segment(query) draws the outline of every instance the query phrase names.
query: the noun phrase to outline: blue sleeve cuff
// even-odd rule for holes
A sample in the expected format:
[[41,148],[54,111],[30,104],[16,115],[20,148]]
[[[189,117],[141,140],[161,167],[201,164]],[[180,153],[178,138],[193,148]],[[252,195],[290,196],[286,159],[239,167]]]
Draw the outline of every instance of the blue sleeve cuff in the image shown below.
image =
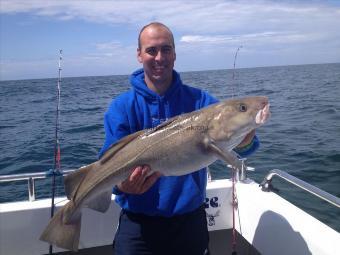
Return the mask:
[[112,193],[116,195],[120,195],[124,193],[118,189],[117,185],[115,185],[112,190]]
[[244,147],[240,148],[235,148],[234,151],[242,158],[247,157],[254,153],[259,147],[260,146],[260,142],[256,135],[255,135],[251,143],[248,145]]

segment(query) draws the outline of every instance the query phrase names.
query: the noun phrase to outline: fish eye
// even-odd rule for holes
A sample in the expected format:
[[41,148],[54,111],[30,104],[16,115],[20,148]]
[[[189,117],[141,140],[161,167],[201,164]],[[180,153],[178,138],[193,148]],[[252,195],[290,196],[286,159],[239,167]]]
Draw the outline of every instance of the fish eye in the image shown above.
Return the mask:
[[245,104],[241,103],[239,106],[240,113],[241,112],[246,112],[247,110],[247,106]]

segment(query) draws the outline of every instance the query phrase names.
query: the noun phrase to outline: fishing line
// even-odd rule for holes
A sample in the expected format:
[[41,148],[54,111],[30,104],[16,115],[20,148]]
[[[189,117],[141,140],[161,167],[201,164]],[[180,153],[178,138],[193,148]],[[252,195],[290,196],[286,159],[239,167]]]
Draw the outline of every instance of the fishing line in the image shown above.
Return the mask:
[[[240,231],[241,237],[243,235],[242,230],[241,224],[240,213],[239,207],[237,205],[238,218]],[[236,194],[236,199],[238,205],[237,193]]]
[[[59,130],[60,126],[59,122],[60,116],[60,96],[61,72],[62,68],[61,67],[62,54],[62,50],[59,50],[59,56],[58,71],[57,92],[57,105],[56,112],[55,133],[55,137],[54,158],[54,167],[52,173],[52,193],[51,210],[50,217],[52,218],[54,215],[55,206],[54,199],[55,201],[56,183],[56,177],[57,175],[61,175],[61,170],[60,172],[61,166],[60,144],[59,139]],[[53,247],[50,243],[49,248],[49,254],[53,254]]]
[[237,245],[236,236],[235,219],[236,202],[235,185],[236,180],[235,179],[235,174],[237,170],[234,168],[232,168],[232,226],[232,255],[236,255],[237,254],[236,249],[236,243]]
[[60,200],[60,201],[55,203],[55,205],[62,203],[66,201],[68,201],[67,197],[66,199]]

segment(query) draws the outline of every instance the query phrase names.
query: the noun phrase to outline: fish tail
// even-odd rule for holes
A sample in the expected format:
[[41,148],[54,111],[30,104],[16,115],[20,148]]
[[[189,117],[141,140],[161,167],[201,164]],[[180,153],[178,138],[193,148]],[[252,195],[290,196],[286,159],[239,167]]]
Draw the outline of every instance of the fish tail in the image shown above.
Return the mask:
[[47,226],[42,234],[41,233],[40,240],[41,240],[65,249],[70,250],[77,251],[78,249],[80,235],[81,223],[81,213],[74,214],[71,221],[70,213],[74,207],[73,201],[69,201],[65,206],[58,210]]

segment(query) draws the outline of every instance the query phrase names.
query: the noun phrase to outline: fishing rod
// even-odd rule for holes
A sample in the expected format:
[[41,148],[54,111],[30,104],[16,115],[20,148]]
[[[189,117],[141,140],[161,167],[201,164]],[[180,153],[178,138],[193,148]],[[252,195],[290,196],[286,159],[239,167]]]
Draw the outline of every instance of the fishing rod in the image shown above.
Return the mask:
[[[235,210],[237,210],[238,209],[235,183],[236,181],[236,169],[232,168],[232,239],[231,241],[232,251],[231,255],[237,255],[237,249],[236,251],[237,241],[236,231],[235,220]],[[236,62],[239,50],[244,46],[240,45],[237,49],[235,53],[233,67],[233,73],[232,78],[233,82],[232,91],[232,99],[235,95],[234,87],[236,87],[235,76]],[[240,225],[239,223],[240,227],[241,229],[241,223]]]
[[[55,132],[55,136],[54,157],[54,167],[52,171],[52,193],[51,210],[50,217],[52,218],[54,215],[55,205],[54,201],[55,197],[56,185],[56,177],[57,175],[61,175],[61,159],[60,150],[59,131],[60,125],[59,121],[60,117],[60,94],[61,88],[60,90],[61,78],[61,72],[62,50],[59,50],[59,56],[58,71],[57,92],[57,106],[56,111]],[[49,250],[49,254],[53,254],[53,247],[50,243]]]
[[236,62],[239,50],[243,47],[242,45],[238,47],[235,53],[233,67],[233,72],[232,76],[233,84],[234,86],[232,86],[232,98],[234,98],[235,94],[234,88],[235,86],[236,87],[235,82],[235,72]]

